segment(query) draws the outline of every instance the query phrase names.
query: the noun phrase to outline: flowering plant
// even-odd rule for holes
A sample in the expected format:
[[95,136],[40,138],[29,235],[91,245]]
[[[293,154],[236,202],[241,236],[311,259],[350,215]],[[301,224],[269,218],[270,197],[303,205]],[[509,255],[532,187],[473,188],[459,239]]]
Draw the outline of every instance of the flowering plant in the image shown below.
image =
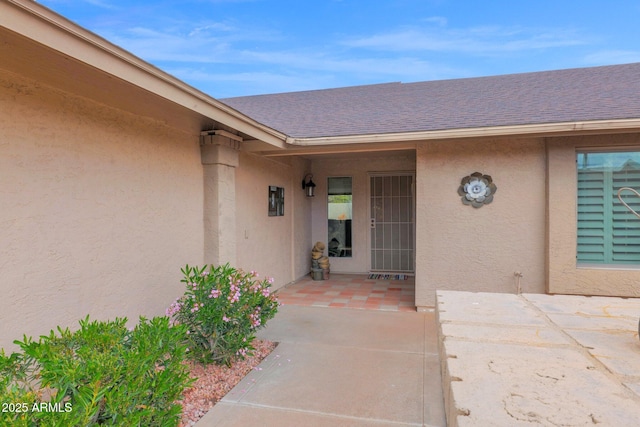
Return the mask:
[[187,285],[184,295],[171,304],[165,313],[172,318],[174,322],[186,325],[190,357],[203,363],[223,363],[229,365],[235,357],[243,358],[253,350],[252,342],[255,338],[255,331],[264,326],[267,321],[275,316],[279,304],[270,287],[273,282],[271,278],[259,280],[256,272],[246,273],[227,264],[222,266],[184,267],[181,271],[185,277],[180,281]]

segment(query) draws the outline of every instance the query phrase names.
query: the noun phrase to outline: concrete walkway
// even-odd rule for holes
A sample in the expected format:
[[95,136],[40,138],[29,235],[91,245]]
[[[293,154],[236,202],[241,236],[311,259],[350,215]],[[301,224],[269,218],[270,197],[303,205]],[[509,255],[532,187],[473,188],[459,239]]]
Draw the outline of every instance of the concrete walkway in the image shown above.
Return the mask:
[[445,426],[445,419],[437,347],[437,332],[434,313],[397,312],[284,305],[277,315],[260,334],[258,338],[276,341],[280,343],[271,355],[246,377],[203,418],[197,423],[198,427],[223,426]]
[[640,299],[543,295],[533,294],[519,295],[437,291],[440,343],[446,411],[450,426],[476,426],[509,427],[598,425],[615,427],[640,425],[640,344],[637,331],[640,312]]
[[637,333],[640,299],[633,299],[527,294],[523,295],[437,291],[437,313],[398,312],[285,305],[258,337],[280,342],[276,350],[242,381],[198,423],[198,427],[217,426],[442,426],[461,427],[575,426],[579,425],[640,426],[640,344]]

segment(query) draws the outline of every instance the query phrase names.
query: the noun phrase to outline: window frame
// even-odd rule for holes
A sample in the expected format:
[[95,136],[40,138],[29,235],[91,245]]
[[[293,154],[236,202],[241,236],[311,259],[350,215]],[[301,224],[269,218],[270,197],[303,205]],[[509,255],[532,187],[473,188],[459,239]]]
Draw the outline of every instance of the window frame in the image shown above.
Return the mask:
[[[327,238],[328,256],[334,258],[353,258],[353,208],[354,196],[353,192],[354,182],[353,176],[343,175],[337,176],[328,176],[327,179]],[[350,218],[345,218],[345,220],[334,219],[330,218],[330,200],[331,196],[350,196]],[[331,190],[331,180],[340,180],[338,179],[349,180],[350,189],[350,193],[333,193]],[[333,246],[333,238],[337,236],[338,231],[332,225],[331,221],[340,221],[339,227],[344,227],[344,242],[338,241],[338,246]]]
[[[609,149],[605,150],[583,149],[576,150],[576,264],[578,268],[640,268],[640,220],[618,200],[617,194],[620,187],[640,188],[640,149],[636,148],[626,149]],[[640,207],[640,199],[627,199],[627,203],[637,211]],[[588,168],[588,157],[590,153],[597,160]]]
[[552,137],[544,139],[545,148],[547,196],[546,205],[547,227],[545,244],[546,248],[545,260],[546,264],[546,292],[550,294],[566,294],[626,297],[640,297],[640,268],[628,265],[604,266],[576,266],[577,208],[577,170],[576,151],[640,151],[640,133],[629,134],[586,135],[578,136],[569,135]]

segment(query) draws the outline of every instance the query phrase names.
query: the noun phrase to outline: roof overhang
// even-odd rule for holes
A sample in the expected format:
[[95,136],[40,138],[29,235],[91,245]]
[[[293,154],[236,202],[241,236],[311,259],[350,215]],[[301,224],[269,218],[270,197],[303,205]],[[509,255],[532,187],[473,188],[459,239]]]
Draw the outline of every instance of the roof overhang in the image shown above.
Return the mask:
[[[204,127],[210,127],[212,123],[221,124],[229,130],[245,135],[244,139],[260,140],[272,149],[283,149],[286,145],[286,135],[262,124],[205,94],[76,24],[35,2],[24,0],[7,0],[0,3],[0,67],[53,86],[85,97],[102,96],[98,101],[107,103],[117,107],[137,112],[141,110],[150,115],[162,115],[161,107],[133,105],[136,101],[131,95],[118,97],[111,92],[116,87],[123,93],[133,87],[148,94],[150,99],[163,100],[165,105],[172,104],[179,107],[181,114]],[[90,75],[93,79],[97,78],[106,87],[99,87],[81,79],[73,79],[64,73],[71,68],[78,74]],[[49,65],[43,66],[38,57],[28,57],[34,53],[41,54],[62,67],[57,74]]]
[[456,129],[416,132],[378,134],[309,138],[287,138],[288,149],[277,151],[253,149],[266,156],[307,155],[343,152],[372,151],[382,151],[414,148],[421,142],[438,140],[517,137],[542,137],[599,134],[623,133],[640,132],[640,119],[629,119],[537,124]]

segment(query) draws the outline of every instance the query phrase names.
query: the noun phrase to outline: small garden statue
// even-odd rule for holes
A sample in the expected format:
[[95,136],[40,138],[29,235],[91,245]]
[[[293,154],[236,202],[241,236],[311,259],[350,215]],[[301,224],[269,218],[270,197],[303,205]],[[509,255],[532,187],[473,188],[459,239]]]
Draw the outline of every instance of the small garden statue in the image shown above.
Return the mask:
[[322,242],[317,242],[312,249],[311,255],[312,257],[312,276],[313,280],[321,280],[328,279],[329,272],[330,268],[330,263],[328,257],[324,255],[325,244]]

